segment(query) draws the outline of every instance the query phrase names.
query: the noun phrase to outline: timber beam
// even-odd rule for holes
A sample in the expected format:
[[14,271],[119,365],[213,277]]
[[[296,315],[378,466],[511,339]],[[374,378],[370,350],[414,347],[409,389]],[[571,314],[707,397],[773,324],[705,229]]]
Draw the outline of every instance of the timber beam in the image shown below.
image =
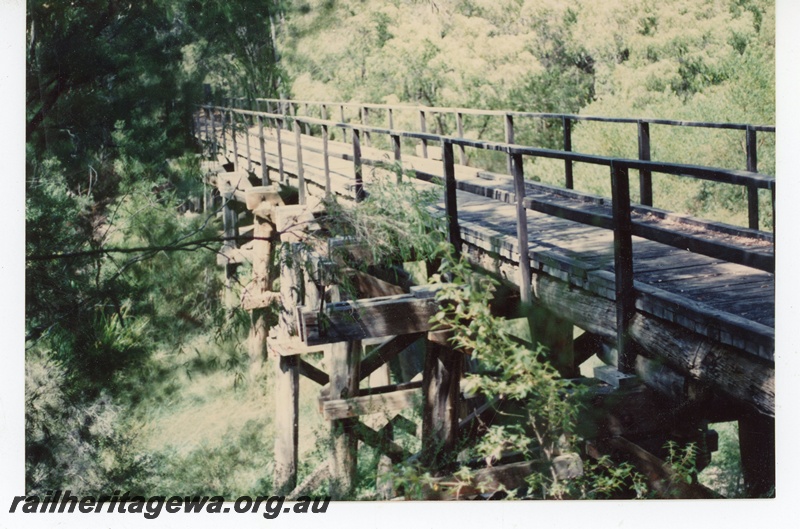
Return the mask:
[[430,320],[440,309],[439,303],[432,297],[418,297],[414,293],[394,296],[341,302],[328,304],[323,312],[303,307],[298,307],[298,332],[300,339],[310,346],[379,337],[418,333],[429,331],[433,326]]
[[[733,347],[716,342],[673,323],[637,312],[631,320],[630,329],[631,337],[645,355],[653,359],[660,360],[680,373],[717,390],[737,401],[746,403],[765,415],[774,416],[775,410],[774,364]],[[576,325],[605,339],[614,341],[616,337],[616,310],[614,302],[580,289],[573,288],[565,282],[551,278],[543,274],[534,274],[533,287],[536,297],[553,311],[570,320]]]

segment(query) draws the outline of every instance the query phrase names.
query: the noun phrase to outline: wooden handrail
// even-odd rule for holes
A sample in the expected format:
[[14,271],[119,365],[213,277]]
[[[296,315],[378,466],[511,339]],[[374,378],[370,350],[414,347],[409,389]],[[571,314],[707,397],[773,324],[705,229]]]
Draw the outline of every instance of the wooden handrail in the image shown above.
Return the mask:
[[[363,198],[362,170],[361,137],[369,133],[388,136],[393,146],[395,160],[401,160],[400,137],[441,143],[445,156],[443,178],[446,196],[452,197],[450,203],[455,204],[456,181],[450,174],[453,163],[452,146],[468,147],[505,153],[509,156],[515,188],[523,181],[522,159],[526,156],[565,160],[565,165],[578,162],[610,167],[613,174],[627,174],[632,169],[644,173],[661,173],[744,186],[749,190],[766,189],[775,192],[775,178],[755,172],[703,166],[611,157],[525,146],[509,143],[467,139],[430,133],[401,130],[301,116],[291,116],[240,109],[202,106],[212,116],[215,109],[231,116],[231,122],[235,123],[234,114],[276,121],[278,134],[283,123],[289,122],[296,123],[295,130],[299,132],[300,126],[317,125],[324,131],[323,144],[327,143],[327,132],[330,127],[351,131],[355,180],[354,187],[357,199]],[[760,251],[748,251],[719,242],[697,240],[673,235],[666,230],[631,220],[629,234],[722,259],[774,273],[774,256]],[[613,230],[617,234],[619,230],[616,220],[530,199],[521,195],[517,208],[530,209],[582,223]],[[459,242],[457,215],[457,208],[449,206],[448,217],[456,220],[451,223],[451,243]],[[628,204],[628,216],[630,216],[630,189],[625,185],[626,194],[619,186],[614,197]],[[284,166],[279,144],[279,167]],[[324,146],[324,158],[327,163],[328,153]],[[329,188],[328,176],[326,171],[326,188]],[[616,184],[612,178],[612,191]],[[752,126],[747,133],[752,134]],[[750,166],[755,169],[755,161]]]

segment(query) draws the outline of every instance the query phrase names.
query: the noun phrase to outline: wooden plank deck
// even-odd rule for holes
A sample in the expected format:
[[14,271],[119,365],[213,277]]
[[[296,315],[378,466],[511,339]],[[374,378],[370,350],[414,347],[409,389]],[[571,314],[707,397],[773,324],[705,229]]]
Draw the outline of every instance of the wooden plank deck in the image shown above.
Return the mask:
[[[640,238],[634,237],[634,273],[638,295],[637,311],[651,314],[771,362],[774,354],[774,274]],[[612,230],[587,225],[528,209],[529,244],[528,251],[533,269],[614,300]],[[508,175],[492,174],[475,168],[456,165],[458,213],[462,239],[469,244],[514,264],[518,262],[513,182]],[[726,244],[733,248],[768,256],[774,253],[771,234],[692,219],[653,208],[636,206],[633,218],[683,236]],[[557,206],[600,218],[611,218],[610,199],[526,182],[526,202]],[[328,145],[331,188],[334,193],[353,197],[354,177],[352,145],[330,140]],[[303,134],[301,138],[304,173],[307,184],[325,189],[321,139]],[[429,187],[436,184],[425,181],[441,178],[443,162],[402,154],[403,169],[416,171],[419,186]],[[295,134],[282,130],[281,137],[284,171],[290,175],[297,175]],[[276,132],[265,127],[266,163],[273,171],[278,167]],[[361,154],[364,165],[393,161],[393,155],[389,152],[362,146]],[[251,157],[255,173],[259,174],[258,129],[250,129]],[[239,157],[246,156],[244,133],[237,137]],[[370,171],[364,170],[365,187],[368,191]],[[228,137],[228,155],[232,159],[232,143]],[[437,206],[444,215],[443,199]],[[245,167],[246,161],[240,161],[240,168]]]

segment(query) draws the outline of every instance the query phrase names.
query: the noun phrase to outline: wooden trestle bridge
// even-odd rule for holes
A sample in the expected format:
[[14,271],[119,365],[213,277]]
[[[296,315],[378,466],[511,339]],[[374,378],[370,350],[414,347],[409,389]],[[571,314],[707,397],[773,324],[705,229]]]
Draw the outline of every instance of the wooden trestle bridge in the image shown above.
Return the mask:
[[[242,307],[253,311],[250,356],[276,359],[275,483],[281,492],[296,496],[330,479],[334,494],[345,495],[353,485],[358,441],[377,446],[393,463],[415,457],[393,441],[392,431],[417,429],[397,412],[423,398],[422,443],[452,445],[459,430],[489,409],[489,405],[466,407],[459,385],[465,362],[428,323],[438,307],[429,289],[398,269],[370,268],[370,274],[353,272],[359,295],[348,300],[323,278],[334,247],[359,256],[359,242],[337,239],[313,251],[301,243],[314,228],[321,197],[333,193],[359,202],[369,190],[371,172],[364,169],[398,161],[420,186],[441,189],[440,214],[448,219],[449,239],[478,268],[502,280],[506,294],[497,311],[513,318],[521,306],[535,306],[531,336],[551,349],[551,361],[565,378],[579,378],[579,365],[596,355],[604,364],[593,371],[600,381],[594,403],[600,411],[586,449],[591,455],[608,454],[634,462],[664,496],[711,497],[710,491],[699,485],[675,484],[661,452],[665,439],[696,441],[701,448],[700,467],[715,448],[716,433],[706,427],[709,422],[738,421],[743,472],[748,495],[759,496],[774,492],[774,234],[759,230],[759,189],[775,197],[775,178],[757,172],[757,138],[775,133],[775,127],[445,108],[260,99],[253,101],[238,99],[200,108],[194,123],[195,133],[213,155],[206,164],[207,208],[221,204],[226,240],[220,259],[230,279],[242,261],[253,262],[253,276],[242,293]],[[745,228],[695,218],[653,207],[652,179],[665,174],[747,188],[749,226]],[[740,130],[746,147],[740,170],[652,161],[650,145],[650,126]],[[332,430],[331,460],[298,483],[298,375],[321,384],[320,407]],[[633,125],[638,129],[638,158],[628,160],[572,151],[571,128],[586,120]],[[564,133],[561,151],[515,144],[514,124],[527,119],[560,122]],[[590,164],[607,168],[613,193],[610,199],[573,190],[573,165]],[[360,382],[425,342],[421,377],[413,371],[362,389]],[[524,177],[525,158],[563,159],[564,187],[541,184]],[[487,142],[464,137],[465,115],[503,122],[506,137]],[[280,270],[280,292],[271,292],[270,264],[278,251],[316,263],[315,275],[284,265]],[[525,463],[501,463],[481,473],[484,483],[514,487],[525,472]],[[492,172],[468,165],[467,153],[474,150],[497,151],[507,158],[507,172]],[[275,301],[281,308],[280,323],[269,330],[262,309]],[[453,135],[430,132],[428,127],[445,117],[455,123]],[[639,176],[638,204],[631,204],[630,171]],[[358,418],[376,413],[386,415],[382,429]],[[285,205],[280,186],[296,188],[295,205]],[[324,350],[324,371],[302,355]],[[454,497],[446,493],[430,491],[432,497]],[[237,221],[252,218],[252,225],[244,226]]]

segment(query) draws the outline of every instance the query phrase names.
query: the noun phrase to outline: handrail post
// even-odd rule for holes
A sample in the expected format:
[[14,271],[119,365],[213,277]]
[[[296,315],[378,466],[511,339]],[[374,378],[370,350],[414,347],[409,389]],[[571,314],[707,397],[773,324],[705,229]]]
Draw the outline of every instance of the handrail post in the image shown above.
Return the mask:
[[632,238],[632,231],[629,180],[628,168],[612,161],[611,166],[612,201],[614,238],[615,291],[617,334],[618,370],[627,374],[633,374],[635,370],[635,360],[636,356],[628,328],[635,313],[635,299]]
[[362,201],[364,197],[362,171],[361,151],[360,140],[360,130],[354,128],[352,131],[353,156],[355,181],[354,192],[356,202]]
[[388,118],[388,128],[391,130],[395,129],[394,128],[393,113],[393,109],[389,108],[387,112]]
[[[304,122],[303,125],[304,131],[305,129],[305,134],[311,136],[312,134],[311,130],[311,126],[308,122]],[[307,103],[305,103],[303,109],[304,107],[304,113],[305,117],[309,117],[309,107]]]
[[247,171],[250,172],[252,171],[252,161],[250,141],[250,129],[249,116],[243,116],[243,121],[245,125],[245,138],[246,142],[247,162]]
[[295,119],[293,124],[295,138],[296,150],[297,175],[298,179],[298,199],[300,205],[306,205],[306,192],[304,174],[303,157],[301,141],[302,129],[302,123]]
[[[638,155],[640,160],[645,161],[651,161],[651,156],[650,137],[649,122],[638,120]],[[639,169],[640,198],[640,203],[646,206],[653,206],[652,175],[650,169]]]
[[231,132],[233,145],[234,163],[234,169],[236,172],[239,168],[238,152],[237,133],[237,126],[233,109],[229,109],[230,114],[231,128]]
[[[572,152],[571,119],[566,116],[562,116],[563,130],[563,137],[564,151],[568,152]],[[568,189],[574,189],[573,174],[573,162],[569,159],[565,159],[564,163],[565,165],[565,187]]]
[[292,130],[293,130],[299,126],[300,126],[296,119],[295,119],[297,115],[297,110],[294,103],[290,102],[289,103],[289,110],[290,116],[292,119],[291,118],[290,123]]
[[[368,126],[369,110],[366,106],[361,106],[361,120],[362,124],[366,127]],[[364,144],[369,147],[370,144],[370,133],[365,130],[364,133]]]
[[531,301],[531,283],[532,279],[529,252],[527,213],[524,201],[525,191],[523,160],[522,154],[516,153],[509,153],[511,164],[511,172],[514,182],[517,229],[517,241],[519,253],[520,287],[520,299],[523,304],[529,304]]
[[[419,111],[420,127],[420,131],[426,134],[427,130],[426,118],[424,109],[420,109]],[[421,139],[421,145],[423,158],[428,159],[427,146],[427,139]]]
[[[748,220],[749,228],[759,230],[759,214],[758,191],[754,184],[747,185],[748,208]],[[757,141],[756,131],[752,126],[748,125],[746,131],[747,170],[751,172],[757,172]]]
[[279,179],[280,183],[285,183],[286,180],[284,166],[284,162],[282,153],[282,149],[281,130],[284,126],[283,119],[281,118],[276,118],[275,129],[276,133],[277,151],[278,161],[279,175]]
[[392,141],[394,158],[395,162],[401,163],[402,159],[401,148],[401,139],[399,135],[395,134],[390,135]]
[[457,198],[455,174],[453,148],[452,142],[446,141],[442,141],[442,155],[445,190],[445,205],[448,227],[448,241],[453,247],[458,254],[461,250],[461,241],[457,210]]
[[[325,182],[325,192],[326,198],[330,197],[331,189],[328,146],[329,136],[329,128],[328,124],[322,124],[322,138],[323,158],[323,162]],[[323,121],[328,121],[328,116],[327,105],[321,102],[320,107],[320,116]]]
[[[456,112],[456,121],[458,136],[460,139],[464,139],[463,120],[463,116],[461,112]],[[465,151],[465,146],[462,144],[459,145],[460,155],[460,164],[466,167],[467,163]]]
[[326,198],[330,197],[331,191],[331,182],[329,164],[328,141],[329,132],[327,124],[322,124],[322,145],[323,163],[325,182],[325,192]]
[[[345,105],[339,105],[340,117],[340,122],[345,124],[344,106]],[[341,127],[342,129],[343,138],[342,142],[347,142],[347,128],[345,127]]]
[[227,157],[227,141],[225,132],[226,128],[225,129],[226,121],[226,112],[224,107],[222,107],[220,112],[221,120],[221,132],[223,151],[223,155]]
[[[508,113],[505,116],[505,143],[510,144],[514,144],[514,133],[513,118],[512,114]],[[509,174],[513,174],[513,164],[512,159],[513,155],[508,154],[507,159],[507,169]]]
[[264,131],[263,122],[263,118],[260,114],[258,117],[257,115],[260,152],[260,158],[262,171],[262,185],[266,186],[270,185],[269,172],[266,160],[266,153]]

